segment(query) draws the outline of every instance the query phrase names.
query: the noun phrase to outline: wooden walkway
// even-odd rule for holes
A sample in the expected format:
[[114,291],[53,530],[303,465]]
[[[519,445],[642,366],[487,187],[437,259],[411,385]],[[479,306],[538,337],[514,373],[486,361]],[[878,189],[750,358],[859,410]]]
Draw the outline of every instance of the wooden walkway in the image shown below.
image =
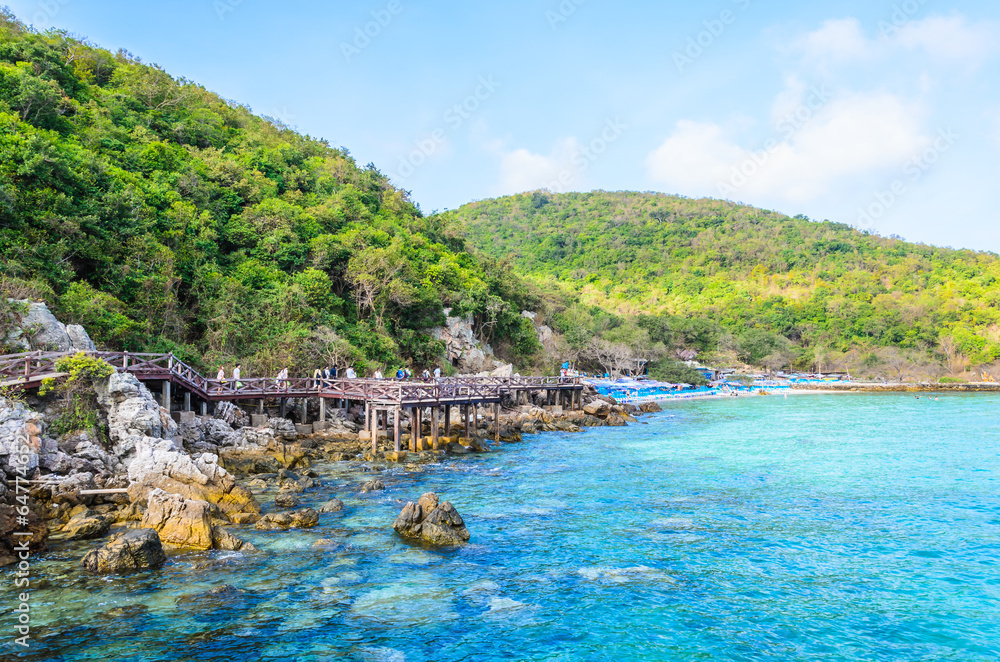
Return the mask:
[[[438,451],[438,413],[443,410],[445,436],[450,436],[452,407],[458,406],[464,421],[465,436],[470,437],[478,422],[480,407],[492,405],[495,437],[499,438],[499,404],[504,399],[527,403],[530,393],[545,392],[548,404],[581,408],[583,385],[579,378],[553,377],[465,377],[436,379],[429,382],[340,378],[323,380],[304,378],[275,379],[246,377],[237,382],[208,379],[171,354],[158,354],[98,351],[85,353],[105,361],[119,371],[133,374],[142,382],[161,382],[162,405],[170,411],[173,401],[172,385],[183,392],[183,411],[192,411],[192,399],[201,400],[201,413],[206,415],[208,402],[257,401],[262,413],[264,400],[278,400],[283,408],[289,398],[319,398],[320,422],[325,423],[327,402],[345,408],[355,404],[365,406],[365,432],[371,432],[374,450],[380,427],[388,432],[389,418],[392,413],[396,451],[400,450],[401,428],[404,410],[408,410],[412,419],[411,429],[420,430],[422,410],[430,409],[432,434],[430,444]],[[44,379],[65,377],[54,366],[58,359],[78,352],[36,352],[0,356],[0,386],[30,389],[39,387]],[[418,450],[418,435],[410,435],[410,450]]]

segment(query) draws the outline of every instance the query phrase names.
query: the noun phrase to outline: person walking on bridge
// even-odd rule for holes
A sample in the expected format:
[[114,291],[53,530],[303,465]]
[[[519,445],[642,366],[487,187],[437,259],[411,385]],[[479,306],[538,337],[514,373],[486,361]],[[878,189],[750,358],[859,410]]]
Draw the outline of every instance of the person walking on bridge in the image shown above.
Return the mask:
[[437,366],[434,371],[434,378],[436,379],[440,379],[442,375],[441,369],[440,366]]
[[243,385],[240,380],[241,374],[241,365],[237,364],[233,370],[232,377],[236,389],[241,389]]
[[217,375],[216,379],[222,386],[226,383],[224,366],[220,366]]
[[356,379],[357,377],[356,373],[353,368],[349,366],[346,371],[346,378],[349,379]]

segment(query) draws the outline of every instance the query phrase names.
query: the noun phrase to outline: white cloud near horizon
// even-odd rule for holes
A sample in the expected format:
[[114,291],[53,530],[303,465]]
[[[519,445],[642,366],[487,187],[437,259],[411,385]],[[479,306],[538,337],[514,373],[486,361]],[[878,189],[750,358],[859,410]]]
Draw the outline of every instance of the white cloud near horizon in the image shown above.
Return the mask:
[[[851,179],[901,169],[904,163],[927,147],[931,139],[922,129],[924,112],[920,106],[887,93],[841,95],[831,98],[818,109],[808,111],[811,116],[806,122],[779,124],[773,141],[755,148],[739,144],[725,126],[710,122],[679,121],[667,139],[649,155],[646,161],[647,175],[654,182],[686,193],[736,199],[806,203],[835,194],[839,186]],[[775,104],[787,115],[790,106],[788,95],[780,95]],[[809,108],[800,96],[799,109]]]

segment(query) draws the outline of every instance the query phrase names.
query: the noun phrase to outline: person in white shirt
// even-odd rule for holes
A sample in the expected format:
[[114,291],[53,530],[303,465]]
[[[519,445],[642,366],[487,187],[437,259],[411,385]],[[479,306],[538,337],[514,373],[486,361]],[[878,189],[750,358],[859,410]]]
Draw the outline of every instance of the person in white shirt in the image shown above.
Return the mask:
[[380,369],[376,369],[376,370],[373,376],[375,380],[381,380],[383,379],[383,375]]
[[233,369],[232,378],[236,388],[242,388],[243,384],[239,381],[241,376],[241,367],[238,363],[237,366]]
[[224,367],[220,366],[219,370],[217,374],[216,380],[222,385],[226,383],[225,376],[225,372]]
[[346,377],[349,379],[354,379],[357,377],[356,373],[353,368],[354,367],[348,367],[346,371]]
[[440,379],[442,374],[441,371],[440,367],[436,367],[434,371],[434,378],[436,379]]

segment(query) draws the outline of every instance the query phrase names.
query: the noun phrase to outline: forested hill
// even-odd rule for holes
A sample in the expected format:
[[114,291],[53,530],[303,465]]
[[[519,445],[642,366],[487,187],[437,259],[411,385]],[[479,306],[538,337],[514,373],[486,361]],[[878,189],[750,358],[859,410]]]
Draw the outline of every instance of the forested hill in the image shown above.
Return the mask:
[[243,362],[246,367],[272,371],[287,364],[299,370],[334,360],[359,363],[359,371],[409,362],[420,365],[438,362],[443,346],[420,330],[443,323],[445,305],[481,316],[489,305],[492,340],[521,356],[538,348],[532,325],[518,314],[534,304],[507,268],[470,256],[461,239],[437,233],[406,193],[396,188],[372,165],[360,169],[346,150],[303,136],[125,52],[114,54],[56,31],[37,34],[0,9],[0,324],[12,314],[6,297],[45,299],[66,322],[83,323],[101,345],[132,350],[173,351],[198,365]]
[[736,335],[755,329],[777,333],[802,347],[822,345],[840,350],[892,346],[930,351],[951,350],[951,343],[974,364],[987,364],[1000,357],[1000,261],[995,254],[938,248],[860,232],[844,224],[812,221],[718,200],[698,200],[652,193],[606,192],[552,194],[542,191],[473,203],[446,214],[443,220],[465,234],[482,251],[495,257],[512,256],[512,263],[542,284],[561,287],[582,303],[624,314],[649,313],[711,319]]

